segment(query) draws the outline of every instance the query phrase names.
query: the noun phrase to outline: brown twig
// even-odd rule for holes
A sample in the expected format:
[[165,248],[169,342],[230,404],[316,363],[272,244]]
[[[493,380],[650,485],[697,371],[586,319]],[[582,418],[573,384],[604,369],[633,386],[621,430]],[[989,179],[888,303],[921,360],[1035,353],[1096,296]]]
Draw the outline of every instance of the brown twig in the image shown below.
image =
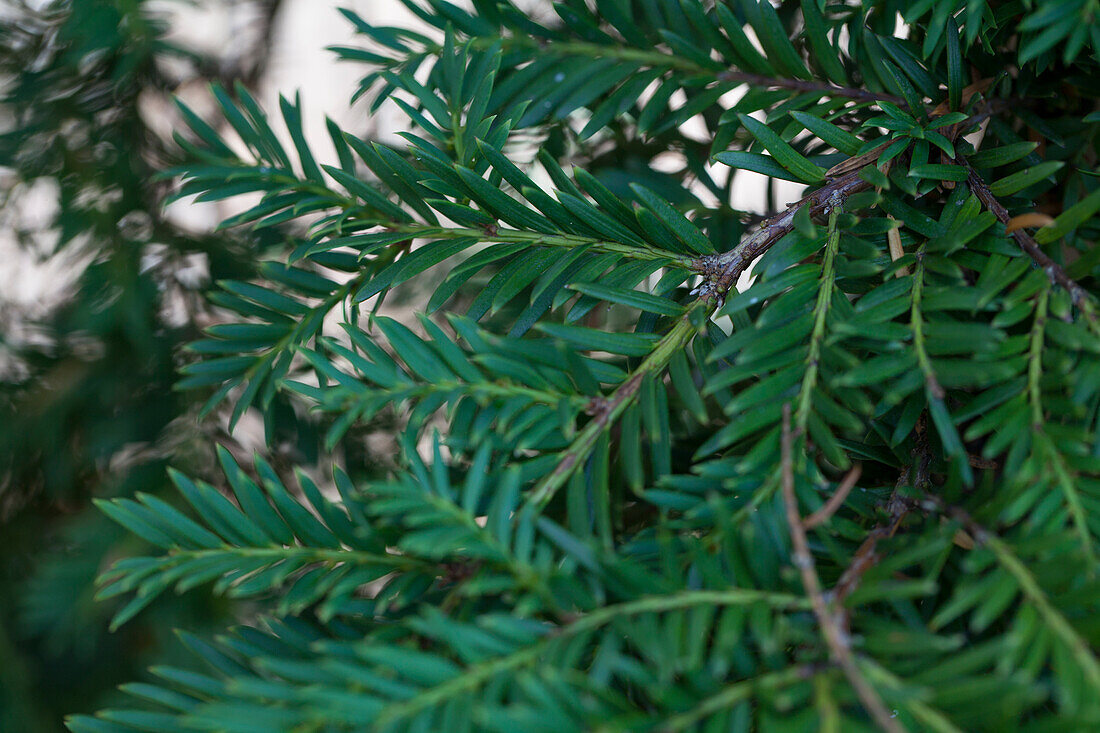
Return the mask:
[[728,70],[717,74],[717,80],[736,83],[746,83],[754,87],[787,89],[798,92],[816,92],[830,96],[847,98],[863,102],[888,101],[906,109],[908,105],[905,99],[894,95],[874,92],[858,88],[842,87],[826,83],[784,78],[777,78],[736,70]]
[[[1020,248],[1047,274],[1051,281],[1065,289],[1069,294],[1073,303],[1087,319],[1093,330],[1100,331],[1100,324],[1090,295],[1044,252],[1032,236],[1022,229],[1016,229],[1010,233]],[[1007,226],[1012,218],[1005,206],[995,196],[987,183],[968,161],[963,158],[961,163],[968,171],[968,182],[972,190],[985,207],[995,215],[997,219]]]
[[805,529],[811,529],[827,521],[843,504],[848,495],[861,475],[862,463],[855,463],[852,468],[845,476],[833,494],[823,507],[804,519],[802,524]]
[[[902,518],[900,515],[889,524],[875,526],[870,532],[854,553],[851,561],[838,580],[832,592],[834,601],[839,604],[843,603],[859,586],[865,573],[875,566],[878,562],[880,557],[877,552],[877,545],[879,541],[894,536]],[[845,613],[844,626],[847,627],[847,614]]]
[[[907,468],[902,474],[886,506],[890,518],[887,522],[878,524],[872,529],[853,555],[851,562],[841,575],[833,589],[832,595],[834,603],[840,605],[858,588],[865,573],[876,565],[880,557],[877,552],[877,545],[879,541],[893,537],[913,505],[902,497],[898,489],[908,483],[911,469]],[[848,624],[847,612],[843,614],[843,624],[846,629]]]
[[[890,518],[874,527],[854,554],[852,560],[835,585],[832,594],[834,603],[839,605],[858,588],[864,574],[878,563],[879,557],[876,551],[878,542],[894,536],[905,518],[915,507],[917,503],[901,493],[901,488],[907,486],[922,488],[930,483],[929,473],[931,462],[931,453],[928,448],[927,435],[923,416],[916,424],[917,441],[914,451],[915,461],[902,471],[884,508]],[[848,616],[845,611],[842,617],[845,630],[848,626]]]
[[786,517],[792,541],[793,560],[800,573],[804,588],[810,601],[832,659],[843,671],[867,712],[881,729],[890,733],[901,733],[906,729],[892,717],[874,689],[866,680],[856,665],[849,644],[847,635],[842,632],[838,617],[826,604],[795,497],[792,449],[793,439],[791,428],[790,403],[783,405],[781,448],[781,488],[786,510]]
[[[859,172],[864,166],[873,164],[890,143],[886,142],[875,149],[849,159],[827,171],[828,183],[792,204],[783,212],[764,220],[755,231],[730,251],[700,258],[695,261],[695,269],[706,278],[698,291],[701,295],[722,299],[752,262],[793,229],[795,213],[808,206],[812,217],[826,212],[838,202],[842,203],[851,195],[870,188],[871,184],[860,177]],[[768,85],[804,91],[818,91],[856,98],[857,94],[869,95],[874,100],[883,99],[904,104],[903,100],[860,90],[788,79],[778,79],[740,72],[722,72],[731,80],[739,80],[758,85]],[[991,103],[981,112],[951,127],[951,137],[993,113],[995,105]]]
[[790,206],[787,210],[766,220],[736,247],[730,251],[701,258],[697,262],[697,269],[707,280],[700,288],[700,294],[723,298],[739,277],[752,262],[793,229],[795,213],[808,206],[811,217],[819,215],[853,194],[869,188],[870,184],[859,176],[860,172],[856,171],[831,181]]

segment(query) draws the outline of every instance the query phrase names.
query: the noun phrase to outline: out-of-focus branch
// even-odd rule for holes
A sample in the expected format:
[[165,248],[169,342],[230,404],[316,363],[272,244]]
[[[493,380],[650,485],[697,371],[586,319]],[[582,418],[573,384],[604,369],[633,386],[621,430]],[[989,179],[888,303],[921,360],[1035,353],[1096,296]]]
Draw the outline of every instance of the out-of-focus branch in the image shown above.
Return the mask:
[[836,490],[823,507],[804,519],[803,524],[804,529],[811,529],[825,523],[843,504],[846,498],[860,477],[862,469],[862,464],[856,463],[839,484]]

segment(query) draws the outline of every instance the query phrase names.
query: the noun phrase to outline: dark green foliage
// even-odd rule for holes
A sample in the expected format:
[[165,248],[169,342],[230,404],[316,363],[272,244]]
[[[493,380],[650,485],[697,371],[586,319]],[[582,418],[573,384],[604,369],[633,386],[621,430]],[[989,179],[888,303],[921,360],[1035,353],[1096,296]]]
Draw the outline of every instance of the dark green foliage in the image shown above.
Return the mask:
[[[415,129],[394,149],[330,128],[340,165],[319,165],[301,136],[298,102],[280,105],[295,150],[287,150],[250,97],[214,89],[222,114],[250,153],[240,158],[193,114],[180,138],[191,158],[171,171],[184,193],[212,199],[261,190],[264,198],[229,224],[299,223],[288,255],[261,264],[257,279],[221,282],[211,299],[241,316],[193,344],[183,383],[232,400],[234,417],[288,399],[320,407],[334,450],[351,427],[385,412],[400,417],[402,453],[387,479],[351,479],[355,466],[291,483],[260,460],[248,472],[222,456],[233,498],[175,472],[179,507],[145,495],[104,504],[104,511],[157,549],[119,562],[101,578],[101,595],[132,594],[118,624],[163,592],[213,582],[215,592],[260,602],[263,613],[214,640],[183,637],[206,667],[155,667],[155,681],[124,688],[137,702],[69,720],[71,730],[871,730],[1085,730],[1100,727],[1100,591],[1096,550],[1100,505],[1100,330],[1095,301],[1097,213],[1094,12],[1091,3],[868,2],[861,5],[675,0],[564,0],[541,22],[504,0],[475,0],[473,14],[441,0],[407,6],[438,31],[430,36],[353,20],[366,47],[334,50],[366,70],[358,95],[405,109]],[[761,221],[731,207],[740,169],[809,184],[804,199],[769,214]],[[449,315],[402,325],[378,312],[386,298],[410,300],[412,280],[434,289],[413,307]],[[325,316],[340,307],[342,332],[324,330]],[[893,36],[898,13],[908,22],[906,38]],[[732,287],[754,261],[749,289]]]

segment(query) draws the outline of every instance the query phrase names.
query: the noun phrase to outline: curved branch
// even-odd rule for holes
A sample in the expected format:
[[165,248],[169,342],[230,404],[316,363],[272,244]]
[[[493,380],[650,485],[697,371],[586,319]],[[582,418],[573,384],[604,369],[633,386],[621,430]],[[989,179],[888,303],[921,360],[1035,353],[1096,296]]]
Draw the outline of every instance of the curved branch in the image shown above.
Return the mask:
[[1016,555],[1004,540],[980,524],[960,507],[948,504],[938,496],[925,491],[924,498],[944,515],[959,522],[979,544],[985,545],[992,553],[998,562],[1015,580],[1023,594],[1049,626],[1051,630],[1069,649],[1072,656],[1081,667],[1088,685],[1094,690],[1094,694],[1100,695],[1100,664],[1090,645],[1077,631],[1060,611],[1052,604],[1033,573]]
[[[1040,267],[1045,271],[1051,281],[1065,289],[1069,294],[1073,303],[1086,318],[1090,327],[1095,333],[1100,334],[1100,320],[1097,315],[1094,304],[1089,294],[1043,251],[1034,238],[1023,229],[1016,229],[1009,234],[1024,252]],[[961,158],[961,164],[967,169],[969,185],[982,204],[1004,224],[1008,225],[1011,217],[1007,209],[992,192],[988,184],[971,164],[965,158]]]
[[755,87],[784,89],[802,93],[815,92],[830,96],[847,98],[862,102],[888,101],[903,108],[909,108],[906,100],[895,95],[873,92],[863,89],[837,86],[827,83],[785,78],[777,78],[736,70],[729,70],[718,73],[717,78],[722,81],[748,84]]
[[801,434],[806,430],[811,410],[813,394],[817,386],[822,348],[826,334],[826,322],[834,290],[835,270],[835,261],[839,246],[840,233],[836,223],[840,208],[839,203],[831,209],[828,222],[828,230],[818,296],[813,310],[814,320],[806,362],[806,367],[801,384],[795,418],[795,428]]
[[1030,340],[1030,347],[1028,355],[1028,399],[1031,405],[1032,417],[1032,431],[1039,455],[1045,454],[1057,484],[1065,495],[1074,526],[1080,537],[1090,567],[1097,567],[1097,558],[1088,524],[1086,511],[1072,476],[1072,472],[1063,455],[1045,429],[1041,384],[1042,372],[1042,351],[1044,344],[1050,286],[1048,284],[1039,294]]

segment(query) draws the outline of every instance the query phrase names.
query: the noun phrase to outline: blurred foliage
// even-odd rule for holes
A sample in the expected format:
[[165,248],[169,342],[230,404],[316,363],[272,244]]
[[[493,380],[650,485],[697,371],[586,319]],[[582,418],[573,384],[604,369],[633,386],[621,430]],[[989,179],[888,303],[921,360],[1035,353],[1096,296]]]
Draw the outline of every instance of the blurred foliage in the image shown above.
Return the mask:
[[[244,242],[230,235],[196,235],[166,219],[160,206],[164,188],[153,181],[154,173],[172,162],[171,144],[151,130],[146,104],[217,64],[163,41],[165,25],[136,0],[8,4],[0,26],[0,185],[5,217],[17,222],[31,188],[57,192],[51,219],[11,231],[30,256],[60,253],[76,268],[87,262],[70,294],[43,319],[7,304],[1,321],[0,350],[6,369],[0,376],[0,674],[0,731],[57,731],[63,713],[95,707],[121,681],[162,653],[175,625],[207,624],[224,613],[221,606],[200,596],[158,604],[148,618],[117,634],[106,633],[109,604],[93,604],[91,580],[129,541],[89,503],[92,497],[161,491],[167,457],[201,472],[213,461],[209,448],[196,449],[195,397],[172,389],[179,346],[199,333],[194,319],[202,312],[195,289],[207,285],[203,279],[176,277],[183,265],[206,267],[213,278],[248,276],[256,251],[278,243],[278,236]],[[33,249],[44,240],[53,252]]]

